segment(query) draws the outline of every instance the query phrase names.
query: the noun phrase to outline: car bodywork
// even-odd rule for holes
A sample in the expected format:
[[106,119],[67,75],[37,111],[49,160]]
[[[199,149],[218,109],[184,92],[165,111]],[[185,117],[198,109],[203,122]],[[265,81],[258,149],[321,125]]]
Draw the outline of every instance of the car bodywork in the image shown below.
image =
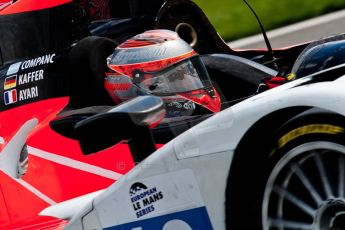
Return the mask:
[[[72,217],[70,224],[66,229],[174,229],[178,228],[185,229],[225,229],[226,218],[225,205],[227,201],[225,196],[227,187],[233,185],[227,184],[227,180],[234,155],[236,155],[243,145],[249,145],[262,134],[262,128],[268,127],[273,120],[279,120],[282,111],[286,114],[297,114],[289,112],[304,108],[316,108],[345,116],[343,106],[345,95],[343,90],[344,84],[343,70],[344,66],[338,66],[332,70],[299,79],[253,97],[220,112],[177,137],[136,166],[136,167],[99,195],[90,199],[79,213]],[[60,205],[43,210],[44,214],[54,214],[58,217],[62,214]],[[327,74],[331,74],[337,78],[336,80],[323,82],[322,78]],[[255,139],[247,139],[250,134]],[[280,125],[288,119],[286,116]],[[253,136],[252,132],[256,132]]]
[[[69,85],[67,79],[68,64],[67,55],[74,42],[86,35],[85,28],[81,27],[76,20],[74,24],[70,21],[76,12],[72,1],[19,1],[2,9],[0,13],[1,41],[1,65],[0,69],[1,77],[1,167],[1,212],[0,225],[2,229],[13,229],[19,227],[30,229],[56,227],[63,227],[66,222],[52,218],[41,217],[37,215],[43,208],[62,201],[89,193],[108,186],[129,170],[134,164],[125,143],[118,146],[118,155],[104,151],[104,156],[95,156],[85,157],[81,152],[78,145],[75,141],[67,139],[56,133],[49,128],[49,121],[55,118],[57,114],[67,106],[70,101],[69,94]],[[18,174],[22,167],[22,162],[25,176]],[[29,159],[24,158],[29,151]]]
[[[0,28],[6,32],[0,34],[0,76],[1,93],[0,106],[0,147],[1,153],[0,170],[1,191],[0,200],[0,225],[5,229],[24,227],[28,229],[55,227],[63,227],[68,219],[81,209],[82,203],[99,194],[98,191],[107,187],[124,175],[135,165],[127,145],[122,143],[93,155],[85,156],[76,141],[66,138],[55,132],[49,126],[50,121],[72,104],[71,93],[76,88],[70,88],[70,78],[79,78],[84,76],[71,76],[68,57],[71,49],[83,38],[91,34],[110,38],[117,42],[122,41],[129,37],[146,29],[159,28],[176,29],[181,22],[179,17],[175,17],[176,21],[171,20],[170,14],[185,15],[183,8],[192,10],[195,17],[189,18],[186,24],[194,25],[196,18],[200,28],[195,49],[202,54],[212,54],[204,58],[209,60],[209,67],[215,74],[220,85],[225,85],[221,77],[229,75],[229,69],[213,66],[223,60],[226,64],[229,60],[243,65],[241,70],[253,67],[255,73],[261,73],[261,78],[255,79],[255,85],[251,81],[250,90],[254,89],[262,77],[277,74],[276,70],[272,70],[272,60],[268,59],[267,51],[261,50],[235,51],[228,47],[219,37],[203,13],[193,2],[184,0],[163,2],[153,1],[146,7],[134,4],[128,6],[120,18],[94,21],[87,27],[78,20],[88,20],[83,13],[76,20],[70,15],[77,12],[73,1],[31,1],[27,0],[4,6],[0,12]],[[279,66],[291,68],[293,61],[307,44],[276,51]],[[37,216],[41,211],[49,206],[62,208],[56,203],[75,207],[67,213],[65,208],[53,215],[49,212],[46,216],[55,216],[62,219],[56,219],[51,217]],[[167,170],[176,171],[180,166],[174,168],[178,158],[167,153],[161,153],[150,158],[159,158],[168,155],[162,162],[172,161]],[[231,155],[226,147],[224,154],[225,159],[220,166],[230,168]],[[223,90],[225,94],[229,93],[230,97],[247,96],[247,92],[240,93],[235,90]],[[190,183],[198,186],[200,178],[192,175],[198,171],[188,172],[191,177]],[[195,159],[186,153],[184,165],[201,157],[196,151]],[[210,201],[204,202],[199,195],[194,201],[201,207],[209,205]],[[161,152],[174,152],[171,142]],[[156,175],[148,169],[144,169],[142,176]],[[214,224],[214,218],[222,218],[211,212],[210,223]],[[235,108],[216,116],[210,122],[231,112]],[[206,153],[204,159],[211,160],[215,155]],[[34,30],[22,30],[28,26],[35,26]],[[214,175],[223,179],[227,169],[220,175]],[[213,154],[210,146],[203,149]],[[189,140],[188,134],[184,134],[185,141]],[[74,198],[74,202],[61,203]],[[28,163],[26,168],[26,154],[28,154]],[[180,176],[173,173],[167,177]],[[222,192],[221,185],[215,184]],[[235,128],[234,133],[241,134]],[[161,172],[159,166],[156,173]],[[125,177],[131,178],[133,173]],[[245,125],[240,129],[245,131]],[[213,159],[217,165],[218,159]],[[177,206],[183,205],[176,202]],[[73,19],[75,23],[69,23]],[[120,186],[121,182],[114,187]],[[26,171],[24,176],[22,170]]]

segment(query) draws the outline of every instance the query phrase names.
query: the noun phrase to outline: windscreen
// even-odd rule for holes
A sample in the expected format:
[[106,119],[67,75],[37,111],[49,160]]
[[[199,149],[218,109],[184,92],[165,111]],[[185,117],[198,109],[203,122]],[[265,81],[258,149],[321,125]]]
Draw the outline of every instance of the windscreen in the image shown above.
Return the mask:
[[321,39],[313,42],[307,46],[297,59],[292,69],[292,73],[298,78],[306,76],[320,71],[326,69],[345,63],[345,34],[339,34],[341,35],[332,36]]

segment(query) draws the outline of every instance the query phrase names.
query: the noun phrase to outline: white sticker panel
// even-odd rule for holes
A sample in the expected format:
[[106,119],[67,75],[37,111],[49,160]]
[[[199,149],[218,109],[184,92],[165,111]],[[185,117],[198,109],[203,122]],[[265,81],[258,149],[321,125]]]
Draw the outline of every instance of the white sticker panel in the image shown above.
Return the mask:
[[205,205],[201,196],[200,191],[192,171],[188,169],[169,173],[126,183],[125,185],[121,186],[121,189],[116,191],[96,206],[98,210],[103,226],[112,226],[136,221],[176,212],[201,207]]

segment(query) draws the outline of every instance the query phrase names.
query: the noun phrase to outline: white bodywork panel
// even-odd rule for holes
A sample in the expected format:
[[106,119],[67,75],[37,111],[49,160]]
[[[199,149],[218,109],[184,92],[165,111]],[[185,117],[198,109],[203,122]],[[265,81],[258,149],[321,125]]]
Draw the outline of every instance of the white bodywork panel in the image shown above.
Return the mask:
[[104,191],[105,190],[102,190],[91,193],[85,195],[61,202],[55,205],[50,206],[46,208],[39,213],[39,215],[44,216],[50,216],[62,219],[68,220],[72,218],[77,212],[89,205],[91,205],[92,200],[100,194],[100,193]]
[[7,174],[10,177],[18,179],[18,165],[21,151],[26,142],[27,137],[28,135],[34,128],[37,125],[38,121],[37,119],[31,119],[24,123],[0,153],[0,170]]
[[[70,224],[67,229],[80,229],[80,221],[91,223],[96,219],[101,226],[93,229],[112,227],[126,223],[133,223],[137,221],[147,220],[167,214],[190,209],[192,204],[196,207],[206,207],[207,214],[213,229],[225,229],[225,192],[228,174],[235,149],[243,136],[256,121],[269,114],[280,109],[297,106],[310,106],[324,109],[345,115],[345,86],[344,77],[332,82],[313,83],[309,85],[297,86],[305,82],[309,82],[309,77],[297,80],[255,96],[217,114],[187,131],[168,143],[145,160],[111,186],[103,193],[94,199],[93,203],[94,207],[93,211],[89,213],[79,213]],[[139,217],[135,216],[134,204],[130,202],[129,187],[137,182],[147,183],[153,186],[167,188],[176,184],[176,189],[171,189],[171,195],[165,190],[163,194],[163,198],[156,202],[154,209],[149,214]],[[172,197],[181,198],[179,202],[185,198],[184,194],[190,192],[183,184],[191,184],[193,188],[198,188],[201,199],[192,197],[189,201],[192,203],[184,202],[185,206],[170,207]],[[170,227],[182,223],[178,221],[168,222]],[[136,230],[147,230],[138,224]],[[179,178],[178,182],[174,180],[174,175]]]

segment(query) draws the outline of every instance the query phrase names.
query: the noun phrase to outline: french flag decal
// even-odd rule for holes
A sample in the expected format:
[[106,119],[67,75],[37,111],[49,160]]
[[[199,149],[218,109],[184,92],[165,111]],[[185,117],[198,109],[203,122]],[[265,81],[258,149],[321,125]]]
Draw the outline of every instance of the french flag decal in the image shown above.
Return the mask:
[[17,102],[17,94],[16,89],[15,89],[8,91],[4,92],[4,99],[5,105],[7,105]]

